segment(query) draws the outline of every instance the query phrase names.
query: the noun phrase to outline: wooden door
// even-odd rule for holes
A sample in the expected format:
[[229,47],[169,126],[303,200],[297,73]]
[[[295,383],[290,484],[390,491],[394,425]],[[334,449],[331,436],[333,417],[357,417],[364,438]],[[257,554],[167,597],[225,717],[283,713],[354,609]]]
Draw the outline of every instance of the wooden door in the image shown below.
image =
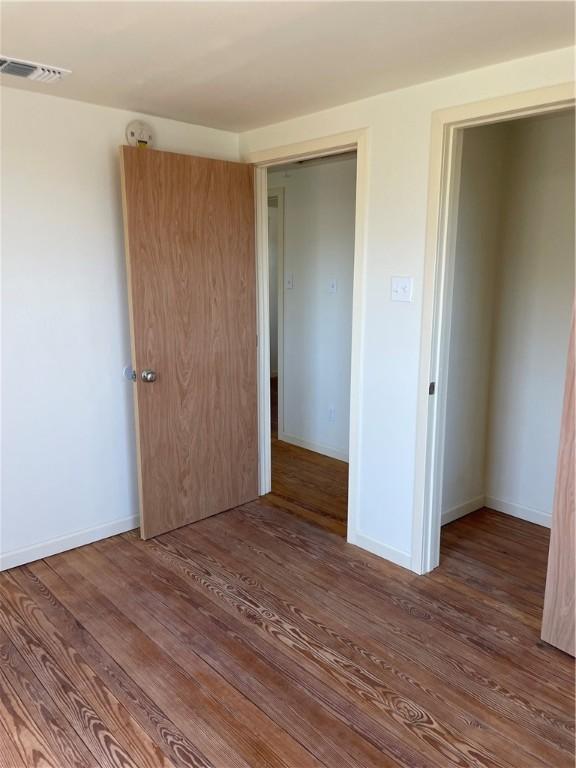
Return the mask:
[[[147,538],[209,516],[258,497],[258,485],[255,236],[253,168],[243,164],[156,151],[147,148],[121,147],[121,163],[125,236],[133,363],[136,372],[135,405],[142,538]],[[155,371],[155,381],[143,381],[142,371]]]
[[575,613],[576,609],[575,594],[575,507],[576,503],[575,488],[575,444],[576,438],[575,429],[576,421],[575,398],[575,333],[573,317],[567,368],[558,462],[544,605],[542,629],[542,639],[568,653],[575,656]]

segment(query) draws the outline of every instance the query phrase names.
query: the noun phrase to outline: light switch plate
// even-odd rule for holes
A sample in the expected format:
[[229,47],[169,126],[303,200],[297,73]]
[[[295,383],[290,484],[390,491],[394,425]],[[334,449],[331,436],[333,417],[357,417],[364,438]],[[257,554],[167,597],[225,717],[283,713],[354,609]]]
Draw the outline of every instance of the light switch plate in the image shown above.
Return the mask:
[[413,278],[408,276],[393,276],[391,279],[391,301],[411,302],[413,294]]

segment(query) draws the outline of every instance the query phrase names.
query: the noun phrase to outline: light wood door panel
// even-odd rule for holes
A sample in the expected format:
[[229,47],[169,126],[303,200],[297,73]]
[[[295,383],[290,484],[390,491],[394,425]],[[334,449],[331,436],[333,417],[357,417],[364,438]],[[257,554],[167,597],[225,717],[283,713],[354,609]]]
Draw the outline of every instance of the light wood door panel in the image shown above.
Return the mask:
[[575,333],[573,316],[571,337],[568,358],[559,450],[554,504],[547,574],[542,629],[542,639],[568,653],[575,656],[575,577],[575,507],[576,503],[575,488],[575,444],[576,438],[575,429],[576,421],[575,398]]
[[[146,148],[120,147],[133,362],[136,372],[135,407],[139,468],[141,535],[147,538],[209,516],[258,497],[255,234],[253,168],[243,164],[156,151]],[[154,369],[157,381],[145,384],[140,377],[143,369]]]

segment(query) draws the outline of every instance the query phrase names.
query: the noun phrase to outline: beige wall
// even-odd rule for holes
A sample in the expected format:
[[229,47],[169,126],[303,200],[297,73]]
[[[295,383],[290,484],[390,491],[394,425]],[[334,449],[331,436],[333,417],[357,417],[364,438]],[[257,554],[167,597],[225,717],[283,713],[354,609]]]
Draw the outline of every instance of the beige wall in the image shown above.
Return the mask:
[[[140,114],[4,87],[0,89],[2,106],[2,443],[10,448],[2,456],[2,508],[0,532],[0,566],[9,567],[138,526],[138,513],[131,383],[122,378],[122,370],[130,361],[118,152],[118,146],[125,143],[125,126]],[[237,159],[237,135],[149,116],[145,118],[154,127],[159,149],[231,159]]]
[[487,445],[486,492],[488,503],[497,508],[549,525],[552,508],[567,351],[574,294],[574,116],[572,112],[519,122],[510,125],[506,201],[501,238],[500,262],[495,295],[496,311],[490,404],[489,436]]
[[494,508],[544,525],[550,525],[570,319],[574,296],[574,111],[465,131],[451,328],[443,497],[443,523],[485,504]]
[[[133,113],[2,87],[3,285],[3,433],[12,450],[3,460],[3,544],[11,565],[126,529],[135,523],[136,505],[132,418],[129,392],[120,371],[129,361],[116,148]],[[362,309],[357,318],[359,417],[354,436],[360,457],[352,476],[356,514],[354,541],[400,564],[410,566],[415,489],[416,429],[431,118],[434,110],[574,80],[574,48],[569,48],[511,61],[380,95],[239,135],[148,117],[163,149],[235,159],[254,151],[357,129],[367,130],[366,240],[359,287]],[[390,276],[409,274],[414,280],[413,303],[390,302]],[[43,371],[42,387],[38,386],[37,371]]]
[[494,307],[495,267],[499,255],[507,146],[507,127],[498,125],[464,130],[462,146],[462,163],[454,264],[454,279],[447,391],[446,431],[444,461],[442,511],[443,523],[483,505],[485,493],[485,463]]
[[[356,512],[351,540],[399,564],[410,567],[415,506],[419,502],[416,488],[417,418],[427,206],[430,159],[431,116],[436,110],[566,82],[574,80],[574,48],[569,48],[512,61],[399,90],[244,133],[240,137],[241,153],[246,157],[248,153],[358,129],[366,129],[368,178],[365,193],[365,257],[360,275],[362,310],[358,317],[358,423],[354,438],[358,446],[358,460],[352,473],[350,487]],[[399,303],[390,301],[390,280],[393,275],[411,275],[414,280],[413,303]]]

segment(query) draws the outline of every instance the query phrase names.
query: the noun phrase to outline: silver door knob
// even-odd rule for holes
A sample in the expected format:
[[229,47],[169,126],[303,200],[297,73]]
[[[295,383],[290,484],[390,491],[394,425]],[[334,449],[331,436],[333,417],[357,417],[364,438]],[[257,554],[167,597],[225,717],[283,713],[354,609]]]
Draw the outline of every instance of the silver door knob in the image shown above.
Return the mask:
[[157,377],[156,372],[150,369],[146,369],[142,371],[141,376],[142,381],[146,383],[151,383],[155,381]]

